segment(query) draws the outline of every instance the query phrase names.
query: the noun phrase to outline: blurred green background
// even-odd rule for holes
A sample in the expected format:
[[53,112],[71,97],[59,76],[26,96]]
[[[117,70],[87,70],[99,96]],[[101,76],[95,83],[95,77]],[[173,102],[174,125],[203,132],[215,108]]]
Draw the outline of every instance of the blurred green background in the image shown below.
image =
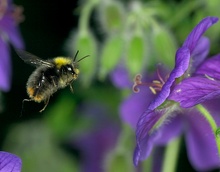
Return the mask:
[[[174,64],[175,52],[195,25],[203,18],[210,15],[215,16],[220,16],[219,11],[220,2],[216,0],[209,1],[203,0],[179,0],[137,1],[131,0],[123,1],[86,0],[82,1],[66,0],[61,1],[55,0],[15,0],[14,4],[23,6],[25,18],[24,22],[19,25],[26,46],[26,50],[44,59],[60,56],[72,56],[79,49],[79,58],[89,54],[91,56],[80,63],[80,78],[73,83],[74,94],[67,88],[60,90],[51,97],[49,104],[43,113],[38,112],[44,105],[32,102],[25,102],[22,115],[22,100],[27,98],[26,89],[26,82],[34,68],[21,60],[12,48],[13,75],[12,89],[7,93],[2,93],[1,99],[4,109],[0,114],[0,149],[16,154],[23,159],[23,172],[44,172],[101,171],[119,172],[124,171],[140,171],[141,169],[135,169],[132,163],[132,156],[135,143],[135,134],[132,128],[123,122],[119,113],[120,104],[132,91],[131,87],[123,88],[116,88],[108,76],[120,62],[125,63],[131,80],[138,73],[155,70],[155,64],[161,62],[172,68]],[[211,41],[211,55],[219,52],[220,36],[220,25],[219,24],[206,33]],[[177,165],[177,171],[195,171],[188,161],[184,142],[182,142]],[[142,167],[143,171],[151,171],[148,159]]]

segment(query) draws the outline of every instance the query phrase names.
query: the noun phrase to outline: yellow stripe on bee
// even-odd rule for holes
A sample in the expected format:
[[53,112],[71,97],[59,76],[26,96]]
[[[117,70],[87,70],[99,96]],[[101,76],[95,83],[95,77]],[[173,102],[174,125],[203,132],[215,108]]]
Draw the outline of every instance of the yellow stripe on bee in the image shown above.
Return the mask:
[[35,92],[34,88],[30,87],[27,87],[27,92],[30,98],[36,102],[40,102],[45,99],[44,98],[42,95],[35,95],[34,97],[34,92]]
[[33,97],[34,92],[34,88],[30,87],[27,87],[27,92],[30,97]]
[[56,57],[55,59],[54,57],[54,61],[55,63],[57,68],[61,68],[61,66],[69,64],[73,63],[72,62],[72,60],[68,58],[62,57]]
[[39,103],[43,101],[44,99],[44,97],[40,95],[36,95],[38,96],[33,97],[33,99],[35,102],[39,102]]

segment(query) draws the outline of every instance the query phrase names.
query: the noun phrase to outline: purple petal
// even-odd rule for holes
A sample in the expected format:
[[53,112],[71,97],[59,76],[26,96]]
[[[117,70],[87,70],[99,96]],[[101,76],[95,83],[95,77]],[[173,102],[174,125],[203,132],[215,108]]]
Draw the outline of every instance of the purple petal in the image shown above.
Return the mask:
[[130,79],[129,74],[127,70],[124,65],[120,64],[122,65],[118,65],[113,71],[114,72],[111,72],[110,78],[113,83],[117,88],[122,88],[120,89],[131,87],[132,85],[132,83]]
[[14,20],[10,17],[12,16],[4,16],[4,17],[1,22],[0,25],[1,30],[2,28],[2,32],[3,32],[8,36],[9,40],[9,41],[15,48],[20,49],[24,49],[24,43],[23,41],[17,25],[16,25]]
[[192,60],[191,61],[192,65],[191,63],[191,68],[189,72],[187,73],[194,73],[194,71],[192,71],[192,70],[197,68],[204,60],[207,56],[209,52],[210,46],[210,42],[208,38],[206,37],[201,37],[201,38],[198,43],[194,50],[193,51],[191,56]]
[[25,45],[24,47],[24,43],[20,33],[17,27],[13,27],[12,29],[11,27],[9,31],[8,29],[8,34],[10,42],[16,49],[24,49]]
[[218,21],[218,18],[216,17],[207,17],[203,19],[192,31],[188,36],[183,44],[183,46],[188,48],[190,51],[192,53],[197,45],[197,44],[199,40],[206,30]]
[[153,102],[149,105],[148,109],[153,110],[162,104],[166,99],[169,96],[171,87],[176,78],[178,78],[183,75],[186,70],[187,70],[189,63],[190,58],[190,54],[189,49],[183,47],[183,48],[178,49],[177,53],[176,54],[176,62],[175,67],[170,74],[170,76],[167,81],[164,85],[161,91]]
[[210,77],[216,79],[220,80],[220,54],[217,55],[207,60],[203,63],[202,64],[198,69],[195,74],[201,75],[205,75]]
[[1,151],[0,152],[0,171],[3,172],[19,172],[21,171],[21,167],[22,163],[20,158],[17,156],[10,153],[5,152]]
[[165,145],[173,139],[180,135],[183,131],[183,120],[181,116],[182,115],[171,113],[173,114],[171,115],[175,117],[172,117],[161,126],[160,130],[158,131],[158,135],[159,135],[155,141],[155,144],[160,145]]
[[12,12],[9,10],[13,10],[11,2],[10,1],[8,7],[7,11],[8,10],[0,21],[0,29],[3,34],[7,35],[7,37],[8,37],[6,41],[11,43],[15,48],[20,49],[24,49],[24,43],[23,41],[17,25],[15,21],[12,17]]
[[9,48],[7,44],[8,43],[5,43],[1,38],[0,40],[0,90],[5,91],[6,91],[6,92],[10,90],[11,84],[11,60],[9,54]]
[[123,120],[125,122],[129,124],[134,128],[136,128],[137,122],[141,114],[145,111],[147,106],[148,106],[155,96],[148,88],[144,88],[146,89],[140,89],[140,92],[138,93],[134,93],[124,101],[123,102],[120,107],[120,113]]
[[197,76],[198,77],[194,77],[188,78],[184,80],[179,84],[176,86],[175,87],[168,99],[173,100],[180,103],[180,106],[184,108],[188,108],[205,101],[213,99],[218,98],[220,97],[220,81],[213,80],[209,78],[205,77],[201,77]]
[[206,121],[204,117],[197,112],[192,113],[192,112],[184,117],[187,117],[188,125],[186,129],[186,140],[187,150],[190,161],[195,168],[199,171],[206,171],[210,170],[214,168],[219,168],[220,166],[218,151],[216,146],[215,137],[210,127],[208,122]]
[[175,79],[181,76],[185,73],[189,66],[190,58],[193,53],[195,53],[199,50],[196,47],[199,42],[202,35],[208,28],[218,21],[218,18],[216,17],[208,17],[206,18],[205,18],[196,26],[188,36],[185,41],[182,47],[177,50],[176,57],[175,67],[171,73],[169,78],[165,84],[164,85],[160,93],[156,99],[150,104],[149,109],[152,110],[156,108],[162,104],[170,94],[170,89]]
[[171,119],[165,124],[161,125],[159,129],[158,128],[154,128],[156,124],[164,112],[160,111],[149,111],[147,112],[149,113],[145,112],[142,117],[143,120],[138,122],[137,135],[137,145],[134,152],[133,160],[135,165],[137,166],[139,161],[142,160],[146,159],[150,154],[154,145],[164,145],[168,143],[172,139],[176,137],[182,132],[182,128],[183,128],[182,122],[179,116],[177,116]]
[[152,111],[148,110],[144,113],[143,113],[139,119],[137,126],[136,134],[137,144],[134,154],[133,159],[135,165],[137,166],[139,161],[144,159],[150,155],[152,148],[153,142],[157,137],[157,130],[152,130],[155,126],[155,125],[162,115],[163,113],[163,111]]
[[219,114],[220,110],[219,102],[220,104],[220,99],[212,99],[210,100],[209,100],[203,103],[202,105],[207,109],[214,119],[218,127],[219,125],[220,127],[220,118]]
[[141,161],[147,158],[150,154],[152,150],[153,146],[153,144],[151,140],[145,139],[143,140],[137,145],[136,146],[136,147],[134,151],[133,160],[134,165],[137,166],[138,166],[139,161]]

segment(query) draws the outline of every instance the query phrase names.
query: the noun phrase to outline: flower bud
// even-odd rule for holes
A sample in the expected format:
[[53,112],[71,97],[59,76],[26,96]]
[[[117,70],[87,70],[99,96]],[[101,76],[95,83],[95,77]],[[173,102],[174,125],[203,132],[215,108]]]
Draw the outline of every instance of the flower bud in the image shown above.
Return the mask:
[[140,35],[133,35],[129,41],[127,47],[127,57],[126,61],[128,70],[129,69],[131,77],[132,76],[136,75],[136,74],[141,72],[144,63],[145,47],[145,42],[142,36]]
[[83,86],[89,86],[97,69],[97,43],[95,38],[91,32],[81,33],[79,32],[75,38],[74,43],[74,47],[72,44],[72,48],[76,51],[79,50],[79,54],[81,58],[82,57],[88,55],[90,56],[78,64],[80,65],[80,71],[82,71],[82,75],[80,78],[83,84]]
[[100,16],[101,23],[104,29],[108,32],[121,30],[121,29],[123,25],[123,14],[124,12],[123,5],[119,3],[121,2],[115,1],[109,1],[102,3],[100,6],[100,12],[99,16]]
[[101,67],[99,75],[100,78],[102,79],[117,65],[122,53],[123,45],[123,41],[121,37],[116,35],[109,37],[106,41],[102,50],[101,59]]

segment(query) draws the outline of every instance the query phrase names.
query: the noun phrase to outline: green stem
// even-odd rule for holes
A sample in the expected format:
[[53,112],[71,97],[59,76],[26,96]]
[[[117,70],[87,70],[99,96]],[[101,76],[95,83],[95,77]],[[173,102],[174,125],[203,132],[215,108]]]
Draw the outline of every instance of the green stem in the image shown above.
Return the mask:
[[80,32],[83,33],[85,33],[87,31],[88,27],[88,26],[90,15],[95,6],[99,3],[99,0],[88,0],[82,8],[81,17],[80,15],[79,24]]
[[176,167],[178,158],[179,151],[181,139],[179,138],[178,138],[174,140],[169,143],[166,148],[165,153],[164,160],[162,168],[162,172],[174,172],[176,171]]
[[220,137],[216,135],[218,131],[218,127],[215,121],[212,116],[203,106],[199,104],[200,105],[196,105],[197,110],[203,115],[210,125],[211,128],[216,141],[216,145],[218,150],[219,157],[220,155]]

